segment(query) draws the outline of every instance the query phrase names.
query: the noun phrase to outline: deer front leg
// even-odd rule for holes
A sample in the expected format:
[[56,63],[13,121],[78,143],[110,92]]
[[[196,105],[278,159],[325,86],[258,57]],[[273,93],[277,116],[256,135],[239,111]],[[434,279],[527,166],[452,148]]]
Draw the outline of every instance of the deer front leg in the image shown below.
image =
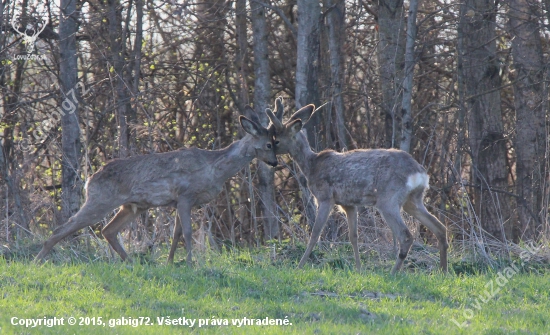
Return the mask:
[[191,210],[192,206],[184,200],[179,200],[177,206],[178,215],[181,222],[181,227],[183,230],[183,234],[185,242],[185,246],[187,251],[187,256],[186,261],[188,266],[192,266],[192,235],[191,214]]
[[170,252],[168,258],[168,264],[173,264],[173,260],[177,246],[178,243],[182,235],[182,228],[181,221],[178,214],[176,212],[176,215],[173,233],[173,237]]
[[117,235],[124,226],[128,223],[132,221],[138,216],[146,210],[134,207],[127,204],[122,206],[115,216],[102,230],[102,234],[108,242],[113,249],[119,254],[123,261],[127,260],[131,263],[131,259],[129,259],[127,254],[122,246],[117,239]]
[[333,203],[330,201],[326,201],[324,202],[320,202],[319,204],[317,213],[311,236],[307,246],[306,250],[299,263],[298,268],[302,268],[308,259],[319,238],[320,235],[327,221],[329,215],[332,209]]
[[356,206],[342,206],[346,213],[348,223],[349,233],[350,242],[351,242],[354,253],[357,271],[361,271],[361,265],[359,252],[358,245],[358,226],[357,228],[358,212]]

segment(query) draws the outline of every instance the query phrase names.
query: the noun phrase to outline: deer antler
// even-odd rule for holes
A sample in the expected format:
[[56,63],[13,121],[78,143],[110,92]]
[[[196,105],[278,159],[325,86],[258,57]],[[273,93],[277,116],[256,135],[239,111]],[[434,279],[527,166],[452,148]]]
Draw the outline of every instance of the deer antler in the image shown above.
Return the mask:
[[267,107],[265,111],[269,118],[273,127],[274,127],[276,132],[278,132],[282,131],[284,127],[283,126],[282,122],[276,116],[272,111],[272,110],[268,108]]
[[35,38],[39,36],[44,30],[48,23],[48,21],[44,22],[44,23],[42,27],[39,31],[35,31],[35,35],[34,33],[33,38]]
[[10,21],[11,24],[15,31],[19,32],[18,33],[26,36],[26,33],[24,32],[19,31],[16,25],[15,18],[16,18],[15,15],[13,15]]

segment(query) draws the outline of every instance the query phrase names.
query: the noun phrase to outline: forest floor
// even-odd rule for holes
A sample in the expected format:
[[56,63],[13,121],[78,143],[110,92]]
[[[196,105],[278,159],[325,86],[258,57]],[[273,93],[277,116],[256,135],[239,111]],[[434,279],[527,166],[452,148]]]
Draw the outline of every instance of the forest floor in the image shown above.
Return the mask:
[[[395,276],[389,274],[393,261],[376,261],[363,254],[363,271],[356,272],[351,265],[352,254],[349,248],[321,252],[318,247],[304,270],[295,269],[304,247],[278,244],[270,248],[196,253],[196,264],[191,268],[181,261],[171,266],[165,265],[166,253],[142,256],[135,254],[133,264],[121,263],[117,258],[93,260],[73,253],[71,247],[57,246],[44,265],[35,265],[30,260],[32,256],[9,252],[5,246],[0,256],[0,334],[7,334],[209,334],[505,334],[550,334],[550,267],[519,258],[490,267],[462,261],[450,261],[450,274],[444,275],[436,269],[420,266],[410,259],[403,272]],[[176,259],[182,259],[185,251],[181,248]]]

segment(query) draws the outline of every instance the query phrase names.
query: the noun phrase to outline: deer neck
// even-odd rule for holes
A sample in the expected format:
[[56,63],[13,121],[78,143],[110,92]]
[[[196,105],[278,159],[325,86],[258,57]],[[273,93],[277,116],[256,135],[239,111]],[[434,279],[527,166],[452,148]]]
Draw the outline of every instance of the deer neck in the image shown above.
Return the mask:
[[301,130],[300,132],[296,134],[296,140],[294,144],[289,147],[289,153],[305,175],[309,177],[314,160],[318,155],[312,151],[306,136]]
[[251,162],[255,157],[255,150],[251,142],[253,139],[251,135],[248,134],[241,139],[234,142],[227,147],[218,151],[218,154],[213,163],[216,178],[224,181],[234,175],[245,166]]

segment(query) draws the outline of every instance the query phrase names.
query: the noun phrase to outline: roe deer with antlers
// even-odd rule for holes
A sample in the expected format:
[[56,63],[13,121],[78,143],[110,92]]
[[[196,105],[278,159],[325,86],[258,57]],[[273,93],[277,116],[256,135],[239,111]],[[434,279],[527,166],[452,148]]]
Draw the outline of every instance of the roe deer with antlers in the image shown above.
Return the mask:
[[111,161],[89,178],[86,184],[86,201],[79,211],[63,225],[54,230],[53,234],[44,244],[34,261],[41,262],[55,244],[71,234],[100,220],[113,210],[120,206],[119,211],[102,230],[102,234],[111,246],[124,261],[129,257],[117,239],[117,233],[127,224],[150,207],[169,206],[176,207],[179,218],[176,222],[168,262],[172,263],[177,244],[183,232],[187,254],[187,264],[192,265],[192,239],[191,208],[211,201],[221,190],[224,182],[252,161],[255,157],[272,166],[277,166],[277,159],[274,150],[273,139],[267,128],[262,127],[256,114],[248,105],[246,109],[249,118],[240,115],[240,124],[247,134],[224,149],[211,151],[195,148],[183,149],[171,152],[142,155]]
[[399,255],[390,273],[394,274],[400,270],[413,242],[413,237],[402,219],[400,211],[403,209],[433,232],[438,240],[440,253],[440,266],[443,271],[447,272],[447,252],[448,246],[445,226],[424,207],[423,200],[425,191],[429,188],[429,177],[423,167],[410,155],[404,151],[392,149],[359,149],[343,153],[327,150],[317,153],[312,151],[302,127],[309,120],[315,109],[314,105],[305,106],[292,115],[286,123],[282,124],[283,110],[282,98],[277,98],[275,114],[270,109],[266,110],[275,131],[274,141],[277,154],[289,153],[306,177],[310,189],[317,201],[318,209],[311,236],[305,252],[297,267],[303,267],[316,243],[334,205],[340,205],[345,212],[348,220],[349,236],[354,252],[356,267],[359,271],[361,267],[357,239],[357,206],[374,206],[380,212],[399,242]]

